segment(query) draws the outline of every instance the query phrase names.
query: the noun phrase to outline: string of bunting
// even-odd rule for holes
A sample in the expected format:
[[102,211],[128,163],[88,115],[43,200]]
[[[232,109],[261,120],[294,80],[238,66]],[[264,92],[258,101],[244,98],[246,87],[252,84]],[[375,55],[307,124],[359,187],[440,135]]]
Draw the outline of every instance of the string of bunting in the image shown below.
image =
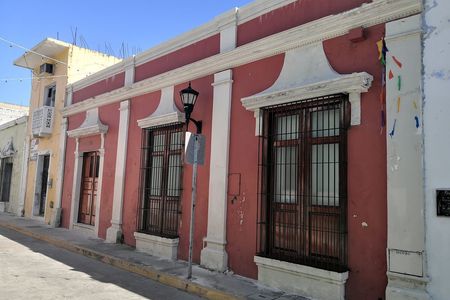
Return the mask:
[[[384,109],[386,101],[386,97],[385,93],[386,89],[386,75],[387,55],[389,51],[383,36],[377,43],[377,46],[379,54],[379,58],[382,68],[382,88],[380,94],[381,118],[381,132],[386,123],[385,117],[385,113]],[[396,87],[399,92],[402,90],[402,78],[401,71],[403,67],[403,63],[396,56],[391,54],[390,57],[393,63],[392,66],[396,69],[395,73],[391,67],[387,73],[387,77],[389,81],[396,79]],[[415,112],[414,119],[414,123],[417,130],[420,126],[419,113],[419,109],[416,99],[412,103]],[[402,100],[400,94],[396,100],[396,108],[397,117],[400,112],[402,104]],[[396,127],[397,123],[397,118],[394,118],[391,130],[389,132],[389,136],[392,138],[395,134]]]
[[[382,39],[377,42],[377,46],[379,54],[378,60],[379,59],[380,60],[382,69],[381,76],[381,85],[380,100],[381,122],[380,134],[381,134],[386,123],[384,106],[385,108],[385,92],[386,80],[385,82],[386,74],[386,59],[388,50],[384,37]],[[390,78],[391,74],[389,74]]]

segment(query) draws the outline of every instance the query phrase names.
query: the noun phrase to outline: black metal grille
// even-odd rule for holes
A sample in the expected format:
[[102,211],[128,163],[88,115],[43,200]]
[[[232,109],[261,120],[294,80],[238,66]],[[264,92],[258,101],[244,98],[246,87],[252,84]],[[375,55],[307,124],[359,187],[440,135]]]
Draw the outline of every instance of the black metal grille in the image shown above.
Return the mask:
[[182,123],[164,127],[143,130],[141,157],[141,198],[139,210],[138,231],[148,233],[164,237],[173,238],[178,237],[178,217],[180,213],[180,202],[182,191],[182,180],[184,137],[184,132]]
[[281,105],[263,109],[263,131],[260,138],[259,155],[259,202],[258,239],[259,255],[334,271],[342,272],[347,270],[347,171],[346,130],[348,126],[348,99],[344,94],[306,100],[287,105]]

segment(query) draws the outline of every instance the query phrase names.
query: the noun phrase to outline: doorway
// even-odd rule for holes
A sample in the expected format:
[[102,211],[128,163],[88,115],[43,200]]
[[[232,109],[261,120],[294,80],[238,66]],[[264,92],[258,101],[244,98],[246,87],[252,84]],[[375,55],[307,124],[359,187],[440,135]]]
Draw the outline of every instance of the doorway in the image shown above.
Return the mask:
[[78,223],[95,226],[95,218],[97,191],[98,184],[99,164],[100,158],[99,153],[95,151],[96,152],[88,152],[84,153],[83,158],[82,179],[81,177],[80,195],[78,215]]
[[12,175],[12,170],[13,166],[12,159],[8,157],[9,158],[2,158],[0,164],[0,202],[9,202],[10,194],[11,179]]
[[49,183],[48,178],[50,162],[50,157],[49,153],[44,155],[39,155],[37,161],[36,177],[35,194],[35,198],[33,211],[33,215],[36,216],[43,217],[45,213],[47,196],[48,192],[48,185]]

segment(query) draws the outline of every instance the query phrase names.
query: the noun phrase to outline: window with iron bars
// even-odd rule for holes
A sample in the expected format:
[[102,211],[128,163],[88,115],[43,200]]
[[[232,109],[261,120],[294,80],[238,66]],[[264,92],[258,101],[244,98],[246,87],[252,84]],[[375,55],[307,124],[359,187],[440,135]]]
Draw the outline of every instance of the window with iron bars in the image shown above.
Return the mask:
[[141,177],[140,181],[141,191],[141,197],[139,210],[138,231],[163,237],[172,238],[178,237],[178,227],[182,189],[183,152],[184,146],[184,128],[182,124],[177,124],[158,128],[144,129],[142,135],[141,164]]
[[263,133],[260,138],[259,159],[259,186],[258,255],[333,271],[342,272],[347,270],[347,158],[346,132],[349,123],[348,100],[346,95],[335,95],[326,97],[311,99],[285,105],[263,108]]

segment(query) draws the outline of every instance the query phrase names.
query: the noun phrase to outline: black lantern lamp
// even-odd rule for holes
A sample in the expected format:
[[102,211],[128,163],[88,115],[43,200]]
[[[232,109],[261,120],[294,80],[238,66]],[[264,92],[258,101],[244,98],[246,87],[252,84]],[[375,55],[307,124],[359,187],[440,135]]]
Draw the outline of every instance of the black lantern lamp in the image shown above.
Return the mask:
[[187,127],[189,123],[189,121],[192,121],[196,126],[197,130],[197,134],[200,134],[202,129],[202,123],[201,121],[197,121],[191,118],[190,117],[191,114],[193,110],[197,99],[199,94],[199,92],[191,88],[191,84],[189,81],[189,86],[186,88],[180,91],[180,96],[184,109]]

